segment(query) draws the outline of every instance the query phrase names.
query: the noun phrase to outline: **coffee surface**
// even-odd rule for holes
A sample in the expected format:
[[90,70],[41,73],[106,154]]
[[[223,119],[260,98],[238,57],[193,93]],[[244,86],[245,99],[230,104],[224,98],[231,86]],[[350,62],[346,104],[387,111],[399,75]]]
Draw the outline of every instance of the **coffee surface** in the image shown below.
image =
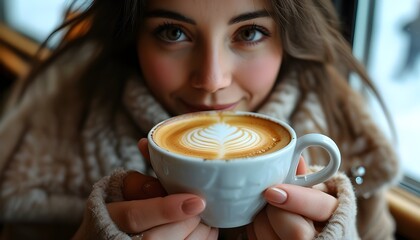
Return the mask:
[[210,114],[193,114],[186,117],[176,118],[168,121],[155,130],[152,137],[159,146],[172,152],[184,155],[208,159],[222,159],[226,160],[238,158],[245,158],[269,153],[280,149],[284,147],[290,142],[291,138],[289,132],[282,126],[269,120],[254,116],[246,115],[237,115],[226,113],[214,113]]

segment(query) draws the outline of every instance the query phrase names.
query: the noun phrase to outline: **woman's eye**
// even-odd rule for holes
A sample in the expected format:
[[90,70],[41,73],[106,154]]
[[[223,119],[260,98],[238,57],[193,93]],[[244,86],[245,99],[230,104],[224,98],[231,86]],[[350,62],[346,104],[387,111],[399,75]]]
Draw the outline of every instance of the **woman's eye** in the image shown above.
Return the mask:
[[265,29],[261,27],[255,26],[248,26],[250,27],[246,27],[239,30],[235,37],[235,41],[251,43],[255,43],[259,42],[269,35],[268,31]]
[[155,32],[155,33],[160,39],[164,41],[173,43],[174,42],[179,42],[188,40],[188,38],[182,29],[182,28],[175,25],[169,24],[165,24],[165,25],[158,27],[158,28]]

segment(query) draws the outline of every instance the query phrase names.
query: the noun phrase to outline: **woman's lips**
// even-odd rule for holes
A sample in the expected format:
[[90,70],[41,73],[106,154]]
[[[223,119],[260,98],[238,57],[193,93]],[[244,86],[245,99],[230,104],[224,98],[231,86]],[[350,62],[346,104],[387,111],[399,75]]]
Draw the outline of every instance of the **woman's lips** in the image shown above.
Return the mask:
[[221,110],[232,110],[237,106],[239,102],[237,102],[229,104],[225,104],[207,105],[194,105],[183,102],[189,111],[194,112],[198,111],[202,111]]

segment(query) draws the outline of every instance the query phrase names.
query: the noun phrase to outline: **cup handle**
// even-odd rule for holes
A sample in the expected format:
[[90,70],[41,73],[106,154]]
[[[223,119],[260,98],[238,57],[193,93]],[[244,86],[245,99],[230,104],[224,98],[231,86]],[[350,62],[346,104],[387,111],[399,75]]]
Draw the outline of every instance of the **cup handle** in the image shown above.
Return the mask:
[[[293,156],[291,167],[285,181],[285,183],[293,184],[307,187],[308,186],[312,186],[323,182],[327,180],[338,171],[341,161],[341,157],[340,152],[337,146],[333,140],[326,136],[321,134],[315,133],[311,133],[298,138],[297,141]],[[301,154],[303,150],[311,146],[318,146],[323,148],[329,153],[330,159],[328,165],[319,171],[313,173],[302,175],[297,176],[296,172]]]

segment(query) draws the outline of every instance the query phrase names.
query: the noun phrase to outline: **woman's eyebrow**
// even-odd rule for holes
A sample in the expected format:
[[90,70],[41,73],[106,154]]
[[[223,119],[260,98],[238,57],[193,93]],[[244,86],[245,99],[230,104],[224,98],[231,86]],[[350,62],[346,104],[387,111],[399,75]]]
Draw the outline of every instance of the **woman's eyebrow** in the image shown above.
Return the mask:
[[268,11],[264,10],[258,10],[260,11],[249,12],[236,16],[229,20],[229,25],[245,21],[257,18],[266,17],[270,17],[270,15]]
[[191,24],[196,25],[196,22],[192,19],[185,16],[176,12],[171,11],[167,10],[159,9],[155,9],[157,10],[153,10],[146,13],[146,17],[153,18],[153,17],[162,18],[168,18],[184,22]]
[[[196,22],[192,19],[185,16],[179,13],[167,10],[161,9],[155,9],[157,10],[153,10],[146,13],[146,17],[152,18],[154,17],[159,18],[168,18],[176,20],[185,22],[191,24],[196,25]],[[268,11],[264,10],[258,10],[260,11],[249,12],[241,14],[230,19],[228,23],[230,25],[241,22],[257,18],[265,17],[269,17],[270,15]]]

